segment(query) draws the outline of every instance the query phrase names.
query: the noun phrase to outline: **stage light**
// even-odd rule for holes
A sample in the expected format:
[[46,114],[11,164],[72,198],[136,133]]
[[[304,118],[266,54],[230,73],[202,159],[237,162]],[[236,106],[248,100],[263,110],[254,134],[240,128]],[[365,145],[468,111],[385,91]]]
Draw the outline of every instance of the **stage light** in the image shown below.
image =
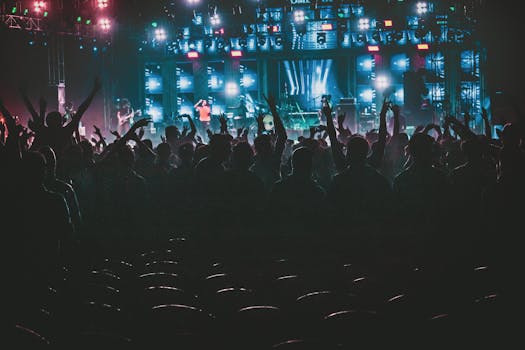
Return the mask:
[[417,44],[417,49],[420,50],[429,50],[429,45],[427,43],[423,43],[421,44]]
[[190,59],[195,59],[199,58],[199,53],[196,51],[190,51],[187,53],[187,57]]
[[266,45],[266,37],[262,35],[259,35],[257,38],[257,42],[258,46],[262,46]]
[[328,31],[333,30],[333,25],[330,23],[326,23],[321,25],[321,29],[324,31]]
[[277,25],[272,25],[274,26],[269,26],[269,29],[272,31],[270,32],[276,33],[280,31],[280,27]]
[[226,95],[232,97],[230,96],[235,96],[239,94],[239,87],[237,83],[233,82],[230,82],[226,83]]
[[368,52],[379,52],[380,50],[379,46],[375,45],[369,45],[367,48]]
[[106,32],[107,31],[111,28],[111,21],[107,18],[101,18],[98,23],[100,28],[104,31]]
[[100,9],[104,9],[108,7],[109,5],[109,0],[97,0],[97,7]]
[[195,5],[199,3],[201,1],[199,0],[186,0],[189,6],[190,5]]
[[317,44],[322,45],[326,44],[326,33],[317,33]]
[[370,20],[367,18],[360,18],[358,22],[358,29],[362,31],[369,30],[370,28]]
[[17,7],[15,6],[13,6],[11,10],[11,14],[16,14],[17,10]]
[[362,101],[362,102],[369,103],[373,102],[374,95],[374,91],[371,89],[366,89],[361,92],[359,96],[361,97]]
[[281,35],[277,35],[276,37],[275,35],[275,46],[282,46],[283,42],[283,39]]
[[243,56],[243,52],[240,50],[232,50],[231,53],[231,57],[241,57]]
[[427,2],[418,2],[416,5],[416,10],[419,15],[422,15],[427,13],[428,11],[428,6]]
[[82,22],[82,17],[80,16],[78,16],[76,20],[78,23]]
[[372,59],[366,59],[368,60],[364,60],[361,64],[363,68],[363,69],[367,70],[371,70],[373,66],[373,62]]
[[156,29],[155,30],[155,40],[161,42],[161,41],[165,41],[167,37],[165,30],[162,28],[158,28]]
[[87,20],[86,21],[86,25],[89,25],[93,22],[89,19]]
[[297,10],[295,11],[294,12],[294,21],[297,25],[298,24],[304,23],[305,19],[305,14],[303,10]]
[[33,4],[34,8],[34,12],[38,14],[42,13],[47,7],[47,3],[44,1],[35,1]]
[[392,27],[393,25],[393,21],[391,20],[384,20],[384,26],[387,27]]
[[389,81],[387,77],[385,76],[377,76],[375,83],[377,89],[385,89],[389,87]]
[[375,31],[372,35],[372,39],[377,42],[381,42],[382,39],[379,31]]
[[221,24],[221,20],[218,14],[214,14],[214,15],[210,17],[210,24],[213,26],[219,26]]

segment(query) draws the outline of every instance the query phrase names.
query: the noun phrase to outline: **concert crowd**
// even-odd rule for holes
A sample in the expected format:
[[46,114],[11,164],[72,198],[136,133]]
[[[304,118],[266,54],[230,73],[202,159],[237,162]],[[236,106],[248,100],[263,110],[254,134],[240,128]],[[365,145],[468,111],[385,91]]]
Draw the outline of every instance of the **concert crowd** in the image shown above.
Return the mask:
[[[94,125],[95,140],[78,136],[78,124],[101,87],[97,79],[91,92],[66,124],[60,112],[47,111],[45,99],[34,108],[25,91],[20,91],[30,116],[28,125],[21,125],[9,112],[10,101],[0,101],[1,222],[8,273],[4,277],[12,291],[8,316],[17,321],[27,300],[40,300],[52,290],[56,299],[80,306],[88,280],[97,272],[119,285],[120,295],[122,313],[142,307],[145,299],[136,295],[122,296],[130,285],[122,286],[128,275],[148,272],[171,273],[138,268],[154,264],[190,270],[191,277],[201,272],[209,275],[199,300],[169,303],[197,306],[238,325],[238,334],[226,336],[209,325],[207,319],[190,328],[191,321],[184,321],[191,334],[209,334],[227,349],[230,340],[252,333],[253,349],[287,340],[284,329],[303,340],[313,342],[337,339],[337,344],[349,344],[372,330],[378,331],[392,315],[410,310],[398,319],[406,321],[410,312],[420,312],[410,301],[381,310],[373,316],[360,314],[359,331],[349,340],[334,331],[338,326],[324,328],[316,323],[300,323],[306,329],[294,329],[279,317],[261,338],[275,343],[255,342],[254,329],[240,332],[245,321],[225,315],[223,302],[205,303],[217,296],[206,297],[209,287],[219,274],[248,276],[242,282],[258,291],[257,271],[268,275],[293,260],[298,271],[325,271],[312,280],[312,285],[337,275],[332,267],[366,266],[352,281],[359,297],[359,282],[369,283],[374,270],[386,281],[402,269],[434,277],[419,281],[460,293],[467,284],[464,277],[476,268],[499,272],[492,280],[501,299],[513,294],[519,270],[525,175],[524,130],[522,122],[507,123],[495,136],[488,112],[483,108],[484,134],[476,134],[469,126],[469,117],[446,116],[441,124],[418,125],[411,136],[400,127],[403,109],[385,100],[379,115],[379,128],[360,135],[345,127],[345,114],[335,115],[327,103],[320,110],[326,125],[313,127],[296,141],[289,140],[274,97],[265,99],[276,126],[270,133],[265,130],[261,115],[257,119],[257,132],[251,136],[249,129],[230,130],[224,116],[219,117],[220,130],[204,130],[188,115],[188,128],[166,127],[161,143],[156,144],[143,135],[151,119],[138,119],[123,135],[116,132],[106,135]],[[52,344],[76,344],[79,334],[95,323],[76,327],[73,321],[90,318],[63,305],[55,314],[60,326],[38,332]],[[147,344],[169,340],[164,326],[149,327],[142,313],[126,319],[128,328],[113,332]],[[439,330],[457,331],[458,320],[476,320],[481,312],[447,322],[452,311],[435,319]],[[287,296],[274,286],[260,299],[274,308],[266,316],[289,308],[267,295]],[[498,313],[491,314],[491,322],[475,324],[485,330],[508,316]],[[373,293],[365,292],[358,305],[374,308]],[[209,338],[187,338],[183,341],[210,342]],[[314,316],[290,312],[296,320]],[[278,276],[296,276],[291,267]],[[242,289],[240,283],[233,282],[222,287]],[[168,287],[167,281],[146,287]],[[329,322],[343,322],[340,313]],[[331,287],[345,279],[333,277]],[[396,332],[407,331],[394,321]],[[146,260],[149,253],[159,254],[156,259]],[[369,336],[366,341],[379,341],[381,337]],[[392,128],[387,128],[387,114],[392,120]],[[323,334],[315,337],[312,328]],[[440,305],[437,296],[432,306]],[[279,282],[294,280],[288,277]]]

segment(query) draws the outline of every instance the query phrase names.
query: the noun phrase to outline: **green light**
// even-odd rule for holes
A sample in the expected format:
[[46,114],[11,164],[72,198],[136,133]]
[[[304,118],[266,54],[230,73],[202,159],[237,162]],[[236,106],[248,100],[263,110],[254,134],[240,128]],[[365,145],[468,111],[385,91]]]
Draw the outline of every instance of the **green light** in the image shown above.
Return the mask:
[[48,13],[46,10],[43,15],[45,17],[49,16],[48,15]]
[[13,8],[12,6],[11,13],[14,14],[17,12],[17,8],[15,5]]
[[28,9],[25,9],[24,11],[24,15],[27,15],[28,13]]
[[82,21],[82,17],[80,16],[77,17],[77,22],[81,22]]
[[157,22],[153,22],[151,23],[152,27],[156,28],[158,25],[158,23]]
[[455,12],[455,6],[450,6],[450,8],[449,8],[451,12]]
[[91,20],[89,19],[87,20],[86,21],[87,26],[88,25],[91,24]]

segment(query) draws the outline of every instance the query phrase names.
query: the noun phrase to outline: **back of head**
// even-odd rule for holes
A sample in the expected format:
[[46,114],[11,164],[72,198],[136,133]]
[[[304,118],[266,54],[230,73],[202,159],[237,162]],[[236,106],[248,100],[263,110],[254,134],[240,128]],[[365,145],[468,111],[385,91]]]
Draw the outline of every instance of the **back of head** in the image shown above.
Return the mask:
[[264,156],[272,153],[272,146],[271,137],[268,135],[260,135],[256,137],[254,141],[254,145],[257,155],[262,156]]
[[507,123],[503,128],[500,134],[502,141],[504,146],[512,147],[516,147],[519,146],[520,140],[522,135],[519,124]]
[[295,150],[292,155],[292,166],[294,174],[311,174],[312,169],[313,157],[313,152],[309,148],[305,147],[300,147]]
[[178,153],[179,157],[182,161],[183,162],[190,162],[194,159],[193,158],[195,152],[193,144],[188,142],[183,144],[179,146]]
[[171,154],[171,146],[167,143],[163,143],[165,142],[161,143],[157,146],[157,152],[159,159],[164,160],[170,159],[169,158]]
[[37,152],[28,152],[24,154],[22,164],[23,177],[25,180],[27,185],[31,186],[40,185],[42,184],[45,178],[46,172],[46,162],[44,157],[41,153]]
[[224,135],[220,134],[215,134],[211,136],[209,144],[209,155],[217,161],[223,162],[227,159],[231,152],[231,143],[229,138]]
[[61,127],[63,123],[63,119],[61,114],[59,112],[55,111],[48,113],[46,117],[46,122],[47,126],[53,128],[57,128]]
[[347,157],[350,162],[354,164],[359,164],[365,162],[368,155],[369,149],[369,144],[367,140],[363,137],[359,135],[353,135],[349,140],[347,144]]
[[179,135],[179,131],[177,127],[173,125],[172,125],[165,127],[165,136],[168,141],[172,140],[177,139]]
[[461,142],[461,149],[465,156],[469,161],[481,159],[482,155],[482,147],[480,141],[476,140],[466,140]]
[[232,155],[232,159],[233,165],[237,168],[246,169],[252,164],[254,154],[252,149],[250,145],[246,142],[239,142],[233,149]]
[[410,154],[414,159],[415,163],[424,163],[431,164],[433,156],[433,145],[434,141],[432,137],[426,134],[421,133],[417,133],[413,135],[408,144],[408,150]]

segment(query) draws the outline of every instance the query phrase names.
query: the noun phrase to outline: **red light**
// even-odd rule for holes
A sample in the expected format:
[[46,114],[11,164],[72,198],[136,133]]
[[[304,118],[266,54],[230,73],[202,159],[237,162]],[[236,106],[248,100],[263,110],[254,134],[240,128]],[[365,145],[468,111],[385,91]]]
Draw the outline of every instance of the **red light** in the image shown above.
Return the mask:
[[279,32],[280,29],[279,26],[275,25],[271,27],[271,31],[275,33],[278,32]]
[[384,20],[384,26],[387,27],[392,27],[393,25],[393,21],[391,20]]
[[333,30],[333,25],[330,23],[326,23],[321,25],[321,29],[325,31]]
[[110,5],[108,4],[109,0],[97,0],[97,7],[100,9],[104,9],[108,7]]
[[187,53],[187,57],[191,59],[194,59],[199,58],[199,53],[195,51],[191,51]]
[[34,4],[34,11],[37,13],[39,13],[45,10],[47,6],[46,2],[44,1],[35,1]]
[[379,46],[375,45],[369,45],[368,47],[368,51],[371,52],[379,52],[380,48],[379,50]]
[[418,50],[427,50],[429,49],[429,45],[425,43],[421,44],[418,44],[417,46]]
[[243,52],[239,50],[232,50],[231,52],[231,56],[234,57],[241,57],[243,56]]

